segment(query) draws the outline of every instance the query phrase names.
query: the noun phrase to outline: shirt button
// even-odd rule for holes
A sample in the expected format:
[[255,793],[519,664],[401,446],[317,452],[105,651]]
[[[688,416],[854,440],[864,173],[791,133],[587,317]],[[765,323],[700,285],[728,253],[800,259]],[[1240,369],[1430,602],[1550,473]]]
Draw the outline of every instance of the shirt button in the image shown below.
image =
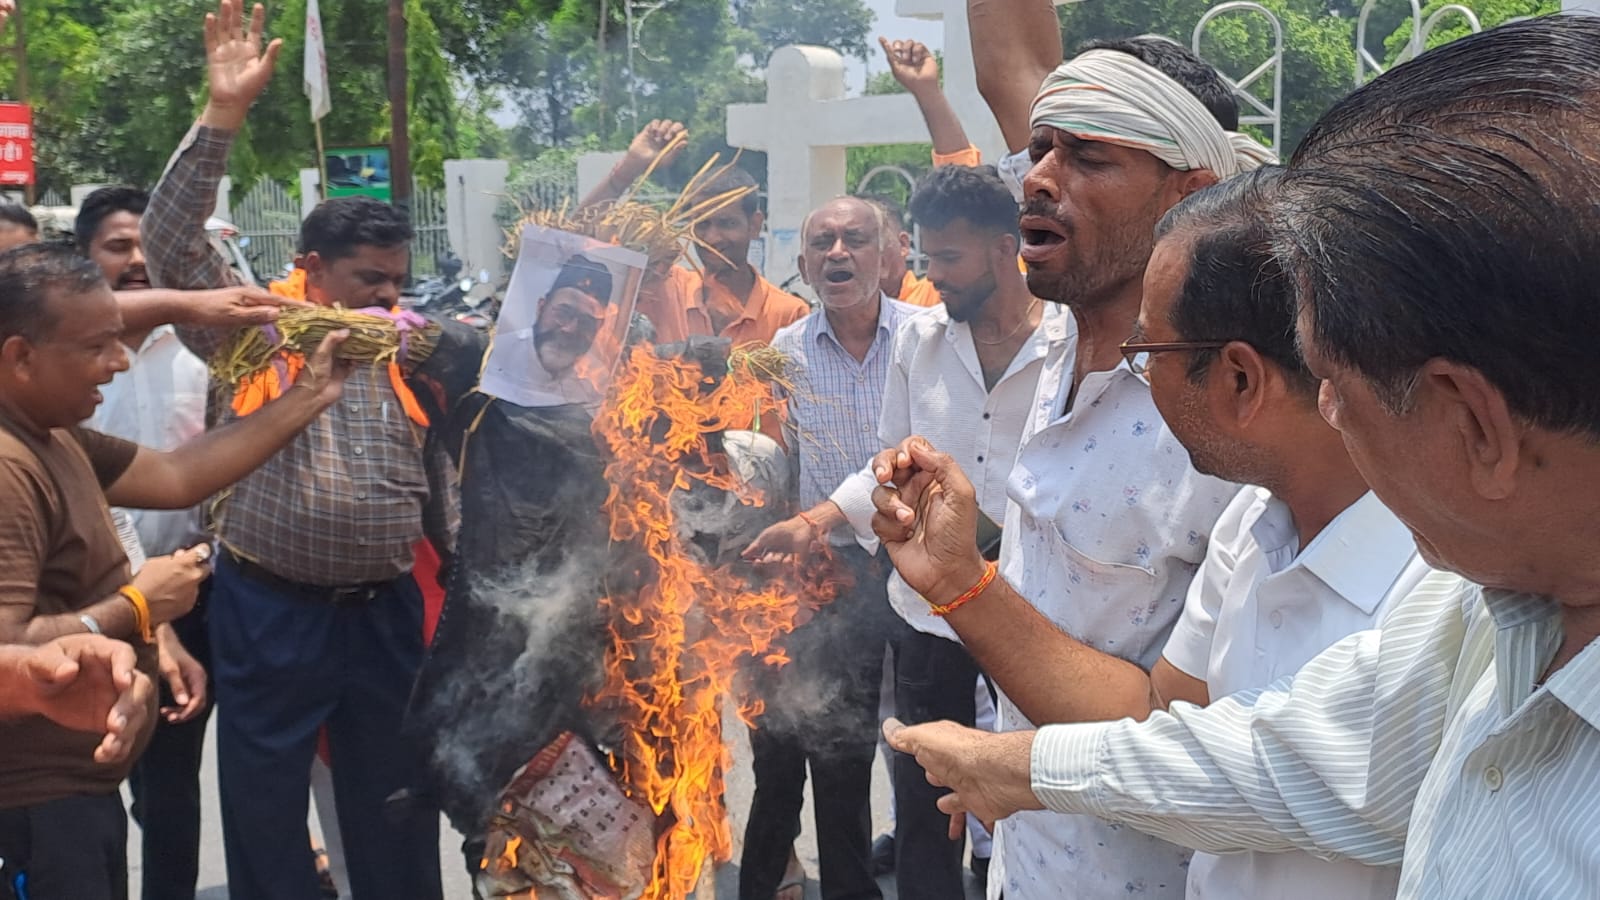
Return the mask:
[[1279,628],[1282,626],[1283,618],[1281,611],[1277,610],[1273,610],[1269,615],[1269,621],[1274,628]]
[[1499,768],[1495,766],[1489,766],[1484,772],[1484,782],[1491,792],[1497,792],[1503,785],[1503,774]]
[[355,446],[352,450],[353,455],[358,456],[364,456],[364,446]]
[[358,412],[360,408],[358,404],[354,403],[350,403],[346,405],[349,412],[354,413]]
[[364,501],[367,497],[366,492],[357,492],[355,495],[355,499]]
[[983,420],[987,420],[991,419],[991,413],[985,412],[982,416]]
[[976,460],[980,464],[984,462],[985,456],[979,455]]

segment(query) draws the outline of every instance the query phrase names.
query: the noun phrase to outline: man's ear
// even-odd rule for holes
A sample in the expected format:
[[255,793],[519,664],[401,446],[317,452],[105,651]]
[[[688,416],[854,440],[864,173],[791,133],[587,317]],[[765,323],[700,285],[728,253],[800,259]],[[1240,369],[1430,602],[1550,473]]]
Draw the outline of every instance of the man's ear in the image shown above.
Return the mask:
[[807,270],[805,254],[800,254],[796,256],[799,273],[803,283],[809,286],[812,284],[811,278]]
[[763,230],[765,222],[764,214],[759,209],[750,215],[751,234],[752,238],[759,237]]
[[1237,425],[1241,429],[1246,428],[1264,412],[1268,402],[1270,364],[1254,347],[1242,341],[1235,341],[1220,349],[1208,375],[1217,415]]
[[1442,413],[1457,433],[1475,491],[1486,500],[1503,500],[1514,494],[1527,428],[1511,412],[1503,394],[1475,368],[1443,359],[1432,359],[1419,372],[1418,391],[1427,393],[1418,401],[1442,405]]

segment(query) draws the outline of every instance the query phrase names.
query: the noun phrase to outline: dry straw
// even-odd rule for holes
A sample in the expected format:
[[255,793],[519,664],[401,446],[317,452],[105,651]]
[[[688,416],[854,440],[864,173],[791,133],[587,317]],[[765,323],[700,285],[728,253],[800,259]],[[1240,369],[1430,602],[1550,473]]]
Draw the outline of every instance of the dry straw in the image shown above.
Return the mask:
[[[270,366],[275,356],[282,352],[311,355],[329,333],[343,328],[351,334],[337,351],[338,358],[376,365],[398,361],[403,338],[395,322],[385,316],[334,307],[284,307],[271,328],[247,328],[238,330],[213,358],[211,368],[213,377],[226,384],[235,385]],[[417,362],[432,351],[433,338],[430,330],[409,332],[405,340],[410,361]]]

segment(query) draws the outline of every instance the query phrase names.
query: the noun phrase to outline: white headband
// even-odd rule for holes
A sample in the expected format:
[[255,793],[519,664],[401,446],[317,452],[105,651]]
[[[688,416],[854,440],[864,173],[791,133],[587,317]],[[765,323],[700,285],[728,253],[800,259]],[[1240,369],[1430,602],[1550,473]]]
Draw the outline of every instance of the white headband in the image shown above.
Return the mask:
[[1272,153],[1247,135],[1225,131],[1195,95],[1161,71],[1124,52],[1100,49],[1087,51],[1058,67],[1046,78],[1033,105],[1030,127],[1050,126],[1087,140],[1099,140],[1147,151],[1178,170],[1207,169],[1221,179],[1276,161]]

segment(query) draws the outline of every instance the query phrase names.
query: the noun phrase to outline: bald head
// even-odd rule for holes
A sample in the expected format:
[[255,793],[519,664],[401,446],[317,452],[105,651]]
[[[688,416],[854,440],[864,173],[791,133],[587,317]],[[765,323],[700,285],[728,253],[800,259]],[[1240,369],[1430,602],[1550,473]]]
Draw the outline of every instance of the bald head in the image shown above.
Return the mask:
[[853,309],[878,298],[886,263],[882,236],[886,228],[885,217],[880,207],[864,199],[853,197],[838,197],[808,214],[802,228],[803,244],[799,264],[802,277],[829,310]]

